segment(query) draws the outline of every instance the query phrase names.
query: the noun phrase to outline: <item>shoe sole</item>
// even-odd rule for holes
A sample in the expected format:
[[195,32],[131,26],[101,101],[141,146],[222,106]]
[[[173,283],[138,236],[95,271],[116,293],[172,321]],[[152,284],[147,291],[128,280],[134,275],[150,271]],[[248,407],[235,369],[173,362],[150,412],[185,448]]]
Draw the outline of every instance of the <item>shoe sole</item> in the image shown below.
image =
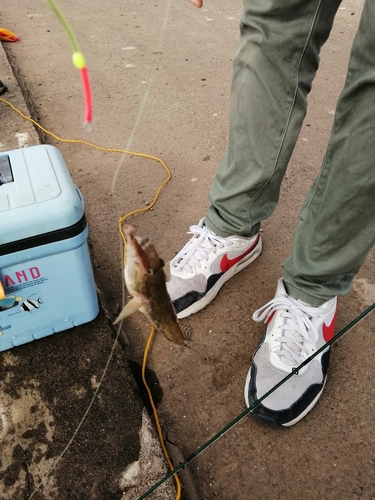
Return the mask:
[[236,264],[223,274],[218,280],[215,284],[206,294],[203,298],[177,314],[177,319],[182,319],[187,317],[193,314],[198,312],[208,305],[214,299],[218,293],[221,287],[231,278],[240,271],[246,267],[254,261],[258,257],[259,257],[262,251],[262,240],[263,239],[259,238],[259,242],[250,254],[244,259]]
[[[326,384],[327,376],[324,381],[322,389],[319,393],[303,412],[294,419],[287,423],[281,424],[258,414],[251,412],[250,413],[254,419],[260,422],[269,426],[278,427],[289,427],[297,423],[305,417],[312,409],[315,406],[322,394]],[[244,395],[246,407],[249,408],[250,406],[248,398],[248,391],[250,383],[251,370],[249,370],[246,379],[244,390]]]

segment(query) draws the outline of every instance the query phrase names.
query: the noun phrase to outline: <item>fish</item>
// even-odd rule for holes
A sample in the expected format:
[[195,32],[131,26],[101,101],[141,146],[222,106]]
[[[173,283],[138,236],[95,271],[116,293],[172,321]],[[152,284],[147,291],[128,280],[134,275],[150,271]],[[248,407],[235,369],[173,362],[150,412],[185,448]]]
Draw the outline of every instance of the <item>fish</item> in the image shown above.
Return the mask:
[[19,307],[19,311],[26,311],[31,313],[33,309],[39,309],[41,303],[42,304],[43,303],[41,299],[42,298],[39,298],[36,300],[29,298],[22,302],[20,309]]
[[124,274],[126,288],[133,297],[124,307],[114,323],[118,323],[138,310],[146,316],[159,332],[163,333],[168,340],[180,346],[186,346],[185,339],[189,341],[191,332],[189,328],[179,323],[171,300],[166,287],[166,282],[170,277],[169,265],[165,266],[163,261],[159,256],[154,246],[147,236],[142,238],[136,235],[136,228],[124,222],[122,229],[126,242],[126,256]]

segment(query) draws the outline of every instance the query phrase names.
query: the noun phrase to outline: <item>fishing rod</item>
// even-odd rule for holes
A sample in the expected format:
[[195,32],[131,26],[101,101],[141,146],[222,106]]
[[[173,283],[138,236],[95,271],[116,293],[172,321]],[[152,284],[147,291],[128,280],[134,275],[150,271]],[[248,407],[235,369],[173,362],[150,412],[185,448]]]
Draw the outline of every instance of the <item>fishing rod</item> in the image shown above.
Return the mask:
[[156,483],[137,500],[143,500],[165,482],[186,466],[211,445],[229,430],[260,405],[262,401],[275,391],[288,380],[295,375],[298,375],[299,371],[304,367],[318,355],[336,342],[346,333],[367,316],[375,307],[375,303],[373,303],[340,331],[329,341],[303,362],[295,368],[278,383],[274,386],[266,393],[258,399],[224,427],[193,453]]

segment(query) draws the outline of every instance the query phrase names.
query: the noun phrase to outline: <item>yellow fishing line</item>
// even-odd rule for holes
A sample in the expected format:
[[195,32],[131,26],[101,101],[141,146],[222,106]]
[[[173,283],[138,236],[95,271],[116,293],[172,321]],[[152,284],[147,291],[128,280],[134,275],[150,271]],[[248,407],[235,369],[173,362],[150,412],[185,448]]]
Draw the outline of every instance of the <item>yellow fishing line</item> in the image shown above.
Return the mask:
[[150,155],[142,153],[139,153],[123,149],[109,148],[103,147],[87,141],[74,139],[68,139],[62,138],[51,132],[47,130],[41,125],[30,117],[29,117],[24,114],[17,108],[8,101],[0,97],[0,100],[9,106],[21,116],[32,123],[41,130],[45,133],[49,135],[62,142],[70,143],[74,143],[86,145],[97,149],[103,151],[118,153],[123,153],[134,156],[147,158],[159,162],[163,167],[166,171],[168,176],[159,187],[157,191],[156,195],[152,204],[147,207],[143,209],[136,210],[125,216],[122,218],[124,219],[135,213],[150,209],[154,205],[162,187],[170,180],[171,176],[170,171],[164,162],[160,158]]
[[[136,209],[121,217],[118,222],[120,235],[123,241],[123,267],[125,267],[126,251],[126,240],[121,227],[123,221],[133,215],[149,210],[155,205],[161,190],[164,186],[171,178],[171,173],[168,167],[160,158],[150,155],[122,149],[106,148],[87,141],[74,139],[68,139],[62,138],[49,131],[37,122],[24,114],[7,100],[0,97],[0,100],[9,106],[21,116],[32,123],[46,134],[53,137],[61,142],[83,144],[103,151],[126,154],[149,159],[159,162],[163,167],[167,173],[167,177],[159,186],[152,201],[147,207]],[[153,400],[151,391],[145,379],[145,371],[148,355],[154,334],[154,326],[152,326],[144,352],[142,367],[142,379],[148,395],[153,412],[158,435],[161,446],[170,470],[173,470],[174,467],[171,461],[165,445],[156,407]],[[176,483],[176,500],[180,500],[181,496],[181,484],[177,474],[173,475]],[[73,436],[74,437],[82,424],[92,406],[94,399],[93,397],[90,405]],[[112,349],[108,362],[97,390],[94,395],[95,398],[104,377],[110,360],[113,354],[113,349]],[[63,455],[72,442],[73,438],[69,442],[67,447],[63,451]],[[54,467],[51,467],[44,479],[45,480]],[[43,482],[41,482],[32,495],[33,496],[35,492]],[[1,297],[1,287],[0,289],[0,299]],[[118,340],[116,336],[115,342]],[[121,322],[119,330],[121,329]]]
[[[159,439],[162,449],[168,463],[170,470],[173,471],[174,467],[169,457],[164,441],[162,431],[160,424],[156,407],[153,400],[151,391],[146,381],[145,374],[145,370],[147,362],[147,358],[149,350],[150,349],[154,334],[154,327],[152,324],[151,330],[146,346],[144,353],[142,367],[142,379],[147,392],[149,397],[150,403],[152,407],[154,415],[155,421],[156,426]],[[181,496],[181,484],[177,474],[175,474],[174,477],[176,484],[177,491],[176,494],[176,500],[179,500]]]

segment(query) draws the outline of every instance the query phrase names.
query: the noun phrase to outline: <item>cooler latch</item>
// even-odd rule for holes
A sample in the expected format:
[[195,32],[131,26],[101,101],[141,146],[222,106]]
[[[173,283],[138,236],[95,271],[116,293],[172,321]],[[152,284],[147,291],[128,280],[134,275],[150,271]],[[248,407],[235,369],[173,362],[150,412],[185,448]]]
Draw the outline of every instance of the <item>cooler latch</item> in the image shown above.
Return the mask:
[[1,156],[0,157],[0,186],[7,183],[14,182],[14,179],[12,170],[9,157],[8,155],[3,155]]

